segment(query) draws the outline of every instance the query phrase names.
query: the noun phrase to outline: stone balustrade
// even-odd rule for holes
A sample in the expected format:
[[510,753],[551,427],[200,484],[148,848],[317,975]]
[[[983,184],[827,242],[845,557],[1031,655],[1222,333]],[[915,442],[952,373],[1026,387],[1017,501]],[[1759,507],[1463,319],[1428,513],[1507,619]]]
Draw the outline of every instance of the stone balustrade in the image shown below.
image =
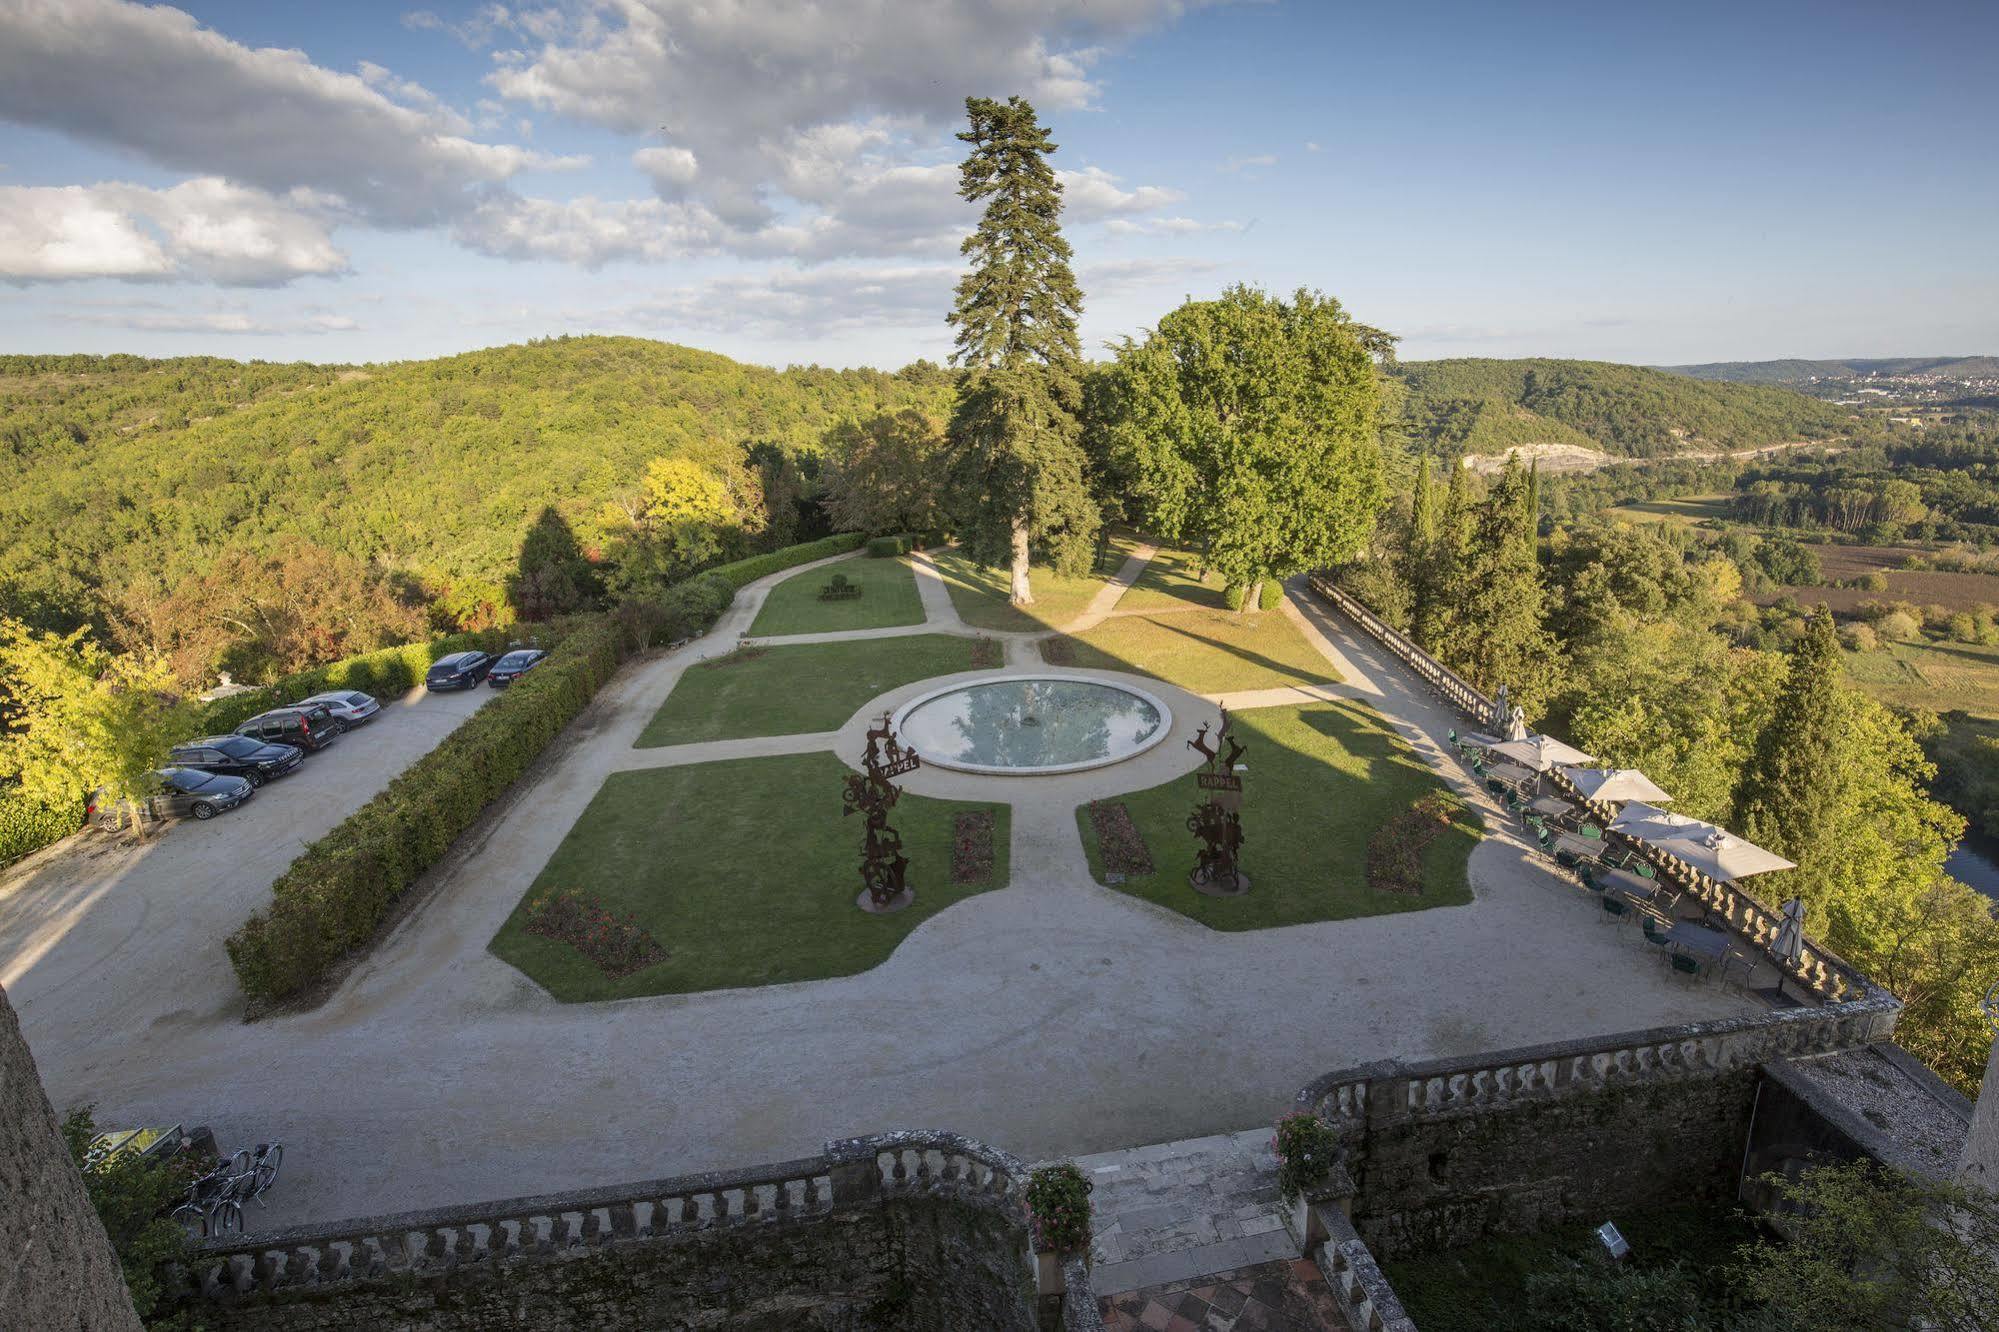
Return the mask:
[[1416,1332],[1415,1322],[1408,1316],[1384,1273],[1344,1212],[1338,1206],[1322,1206],[1318,1213],[1328,1235],[1314,1256],[1323,1276],[1332,1290],[1348,1327],[1354,1332]]
[[1383,621],[1364,605],[1323,575],[1315,574],[1307,580],[1311,589],[1400,659],[1437,694],[1469,720],[1482,727],[1492,724],[1495,707],[1493,700],[1479,691],[1460,675],[1432,657],[1405,635]]
[[1599,1091],[1616,1085],[1720,1074],[1779,1058],[1851,1049],[1890,1038],[1902,1006],[1893,996],[1879,991],[1848,1002],[1570,1041],[1488,1054],[1413,1063],[1386,1061],[1323,1075],[1297,1093],[1296,1109],[1315,1113],[1349,1139],[1379,1125],[1559,1097],[1573,1091]]
[[951,1133],[909,1131],[832,1142],[821,1157],[567,1193],[505,1200],[207,1241],[195,1246],[186,1261],[192,1292],[212,1300],[378,1277],[443,1275],[458,1267],[578,1251],[629,1240],[659,1239],[718,1228],[759,1226],[825,1216],[839,1210],[908,1196],[946,1199],[987,1209],[1026,1224],[1023,1197],[1028,1168],[1014,1156]]

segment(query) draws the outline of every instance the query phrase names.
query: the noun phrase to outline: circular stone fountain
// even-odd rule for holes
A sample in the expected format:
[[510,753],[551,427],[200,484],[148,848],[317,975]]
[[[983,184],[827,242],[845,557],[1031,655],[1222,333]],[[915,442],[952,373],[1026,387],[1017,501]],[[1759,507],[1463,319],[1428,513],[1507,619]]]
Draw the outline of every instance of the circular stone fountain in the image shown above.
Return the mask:
[[1135,687],[1095,679],[1054,675],[1013,675],[948,686],[914,698],[898,712],[893,723],[902,743],[917,751],[926,765],[988,775],[1042,775],[1081,771],[1127,760],[1164,740],[1173,722],[1169,708],[1156,697]]

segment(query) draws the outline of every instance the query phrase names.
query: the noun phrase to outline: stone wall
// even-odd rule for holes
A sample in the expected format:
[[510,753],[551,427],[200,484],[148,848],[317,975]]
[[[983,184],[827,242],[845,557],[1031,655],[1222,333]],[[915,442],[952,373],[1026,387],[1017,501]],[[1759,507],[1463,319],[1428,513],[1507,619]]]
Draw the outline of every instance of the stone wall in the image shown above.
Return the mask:
[[767,1329],[951,1331],[968,1328],[1021,1332],[1033,1327],[1031,1277],[1020,1256],[1018,1229],[990,1213],[943,1200],[899,1200],[882,1205],[656,1241],[640,1240],[463,1266],[425,1275],[396,1274],[332,1286],[281,1290],[208,1304],[198,1314],[213,1332],[247,1329],[310,1332],[363,1328],[420,1328],[448,1332],[494,1329],[710,1330],[732,1332]]
[[12,1006],[0,989],[0,1256],[0,1329],[81,1328],[90,1332],[135,1332],[139,1327],[115,1253],[84,1191],[82,1179],[60,1137],[58,1121],[44,1091]]

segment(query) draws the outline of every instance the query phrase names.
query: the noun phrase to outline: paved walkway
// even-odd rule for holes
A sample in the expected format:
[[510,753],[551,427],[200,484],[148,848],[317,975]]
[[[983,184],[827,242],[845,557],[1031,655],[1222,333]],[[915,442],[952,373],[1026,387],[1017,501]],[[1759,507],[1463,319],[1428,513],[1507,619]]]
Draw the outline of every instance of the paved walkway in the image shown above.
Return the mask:
[[[813,1154],[826,1139],[895,1127],[946,1126],[1035,1158],[1186,1138],[1270,1121],[1318,1073],[1386,1057],[1437,1057],[1744,1012],[1744,1000],[1715,988],[1676,986],[1502,828],[1472,854],[1470,905],[1229,935],[1092,882],[1073,811],[1084,798],[1166,781],[1194,759],[1179,742],[1212,714],[1209,702],[1147,680],[1175,713],[1169,740],[1139,758],[1090,773],[1041,778],[976,778],[926,769],[911,789],[949,794],[972,781],[1012,802],[1012,881],[922,923],[884,964],[857,976],[798,984],[593,1004],[561,1005],[485,947],[611,770],[832,745],[851,757],[858,721],[828,734],[635,751],[632,744],[689,665],[734,648],[774,584],[797,569],[749,585],[707,637],[621,671],[532,777],[455,846],[430,877],[425,899],[319,1010],[246,1025],[217,941],[268,889],[270,866],[238,868],[222,883],[150,876],[152,860],[47,905],[24,937],[16,902],[0,912],[0,954],[41,1072],[58,1107],[95,1100],[106,1123],[210,1123],[226,1145],[277,1136],[289,1144],[285,1176],[256,1220],[270,1226],[581,1187]],[[1309,604],[1297,612],[1348,681],[1434,762],[1450,720],[1394,663]],[[929,632],[969,633],[926,560],[914,560]],[[1007,672],[1044,670],[1030,634],[1008,638]],[[933,686],[933,680],[864,705],[858,719]],[[1453,763],[1443,769],[1483,805]]]
[[1283,1220],[1270,1127],[1246,1131],[1088,1155],[1076,1160],[1093,1182],[1093,1289],[1101,1296],[1301,1255]]

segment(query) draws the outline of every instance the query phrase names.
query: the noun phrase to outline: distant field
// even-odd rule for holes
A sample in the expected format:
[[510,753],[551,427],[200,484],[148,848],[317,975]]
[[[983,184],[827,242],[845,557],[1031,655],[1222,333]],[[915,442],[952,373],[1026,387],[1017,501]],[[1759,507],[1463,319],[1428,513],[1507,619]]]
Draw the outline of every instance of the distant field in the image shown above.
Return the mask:
[[1892,643],[1867,652],[1845,654],[1849,675],[1866,692],[1885,702],[1942,712],[1961,710],[1975,717],[1999,718],[1999,647],[1949,643]]
[[1731,493],[1718,493],[1638,502],[1609,509],[1609,514],[1636,523],[1675,521],[1694,523],[1708,519],[1722,520],[1727,518]]
[[[1867,601],[1904,601],[1919,606],[1940,605],[1953,610],[1970,609],[1980,605],[1999,605],[1999,575],[1882,570],[1887,581],[1887,590],[1876,592],[1856,588],[1792,587],[1780,590],[1795,597],[1801,605],[1810,606],[1823,602],[1837,614],[1848,613]],[[1827,569],[1827,579],[1856,577],[1867,570],[1838,574]],[[1781,594],[1773,594],[1760,600],[1771,601]]]

